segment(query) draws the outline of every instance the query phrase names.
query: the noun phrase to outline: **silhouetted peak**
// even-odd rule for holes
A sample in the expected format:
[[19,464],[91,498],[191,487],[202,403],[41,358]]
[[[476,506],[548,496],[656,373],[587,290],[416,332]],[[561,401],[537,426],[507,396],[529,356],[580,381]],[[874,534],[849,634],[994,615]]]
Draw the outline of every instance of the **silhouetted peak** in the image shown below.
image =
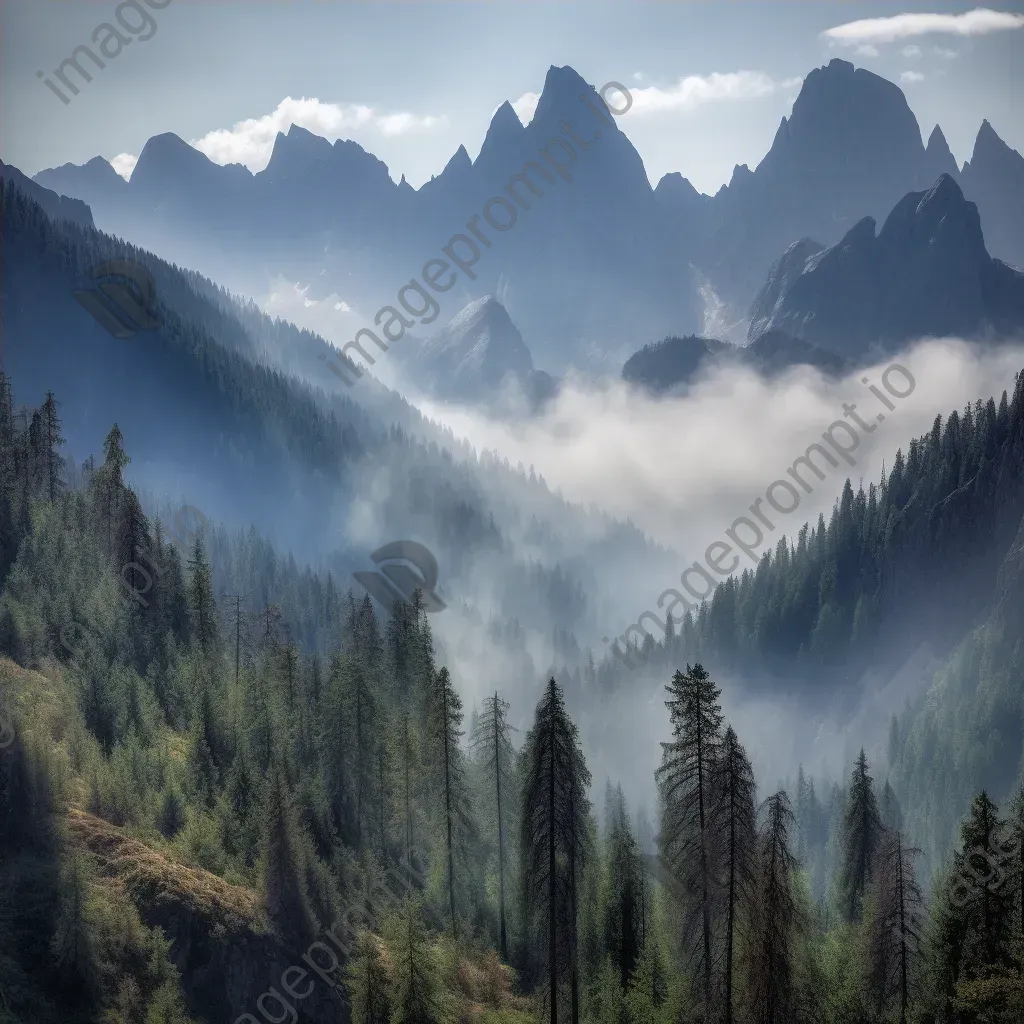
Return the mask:
[[506,100],[497,109],[492,117],[476,162],[487,164],[493,153],[498,160],[508,146],[523,135],[524,128],[511,104]]
[[[561,117],[569,116],[578,109],[585,110],[578,97],[582,94],[589,98],[593,97],[594,91],[574,69],[568,66],[559,67],[552,65],[548,70],[532,124],[541,123],[553,115]],[[614,94],[610,94],[613,103],[619,103]]]
[[982,123],[976,138],[971,160],[973,164],[980,156],[984,159],[993,157],[997,159],[1003,158],[1014,151],[1000,137],[986,118]]
[[655,195],[659,197],[670,197],[677,200],[690,201],[701,198],[701,194],[680,172],[669,172],[660,179],[655,189]]
[[442,175],[460,174],[467,171],[472,167],[472,162],[464,145],[460,145],[458,149],[448,162],[442,172]]
[[929,137],[926,150],[930,154],[951,154],[947,142],[940,126],[936,123]]
[[332,150],[330,141],[292,123],[286,135],[278,131],[269,162],[263,172],[269,177],[276,177],[301,172],[313,162],[330,156]]
[[150,138],[144,146],[132,175],[131,185],[144,187],[155,182],[172,181],[177,185],[187,188],[187,179],[199,176],[207,178],[218,172],[222,172],[225,178],[253,177],[246,167],[239,164],[217,165],[204,154],[191,146],[174,133],[166,133]]

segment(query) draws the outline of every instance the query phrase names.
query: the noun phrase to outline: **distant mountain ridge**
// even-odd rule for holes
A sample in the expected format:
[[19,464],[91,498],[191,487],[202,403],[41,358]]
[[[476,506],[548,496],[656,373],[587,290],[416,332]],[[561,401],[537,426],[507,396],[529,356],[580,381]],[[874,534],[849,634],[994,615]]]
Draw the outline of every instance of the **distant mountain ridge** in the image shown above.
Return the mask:
[[248,294],[259,294],[273,274],[300,281],[314,300],[336,292],[363,315],[390,301],[396,287],[419,269],[424,254],[444,244],[491,195],[504,195],[515,177],[568,122],[579,140],[569,182],[531,175],[541,197],[519,185],[531,209],[519,209],[520,223],[488,249],[474,281],[451,292],[447,316],[485,295],[498,296],[534,353],[556,374],[569,365],[595,371],[622,363],[622,338],[698,334],[703,316],[693,267],[705,277],[736,320],[745,314],[777,256],[801,238],[832,246],[866,215],[880,223],[905,194],[928,189],[942,173],[959,182],[978,209],[989,253],[1016,266],[1024,265],[1024,158],[1004,144],[987,120],[982,124],[971,159],[960,172],[938,125],[924,144],[916,118],[897,84],[836,58],[808,73],[790,115],[782,119],[769,152],[753,170],[742,164],[715,196],[700,195],[680,173],[667,174],[651,189],[642,161],[614,118],[599,122],[582,99],[599,106],[595,91],[570,67],[550,67],[532,122],[524,126],[507,101],[495,111],[475,161],[461,145],[440,173],[418,189],[392,181],[384,164],[352,141],[330,143],[295,125],[277,136],[268,167],[254,174],[239,165],[217,166],[175,136],[155,136],[146,146],[128,183],[97,158],[80,168],[68,165],[36,174],[39,184],[89,203],[102,227]]
[[[318,298],[335,291],[364,316],[393,299],[395,289],[417,271],[428,254],[444,245],[491,196],[514,197],[518,222],[514,229],[487,243],[473,281],[450,292],[449,317],[474,299],[497,295],[531,343],[545,343],[545,360],[555,371],[579,358],[579,346],[610,350],[637,324],[648,334],[693,328],[699,320],[701,303],[684,254],[676,247],[651,189],[641,159],[610,114],[594,115],[601,107],[596,91],[569,67],[551,67],[533,118],[525,127],[507,102],[495,112],[475,162],[461,146],[440,174],[417,190],[391,180],[385,165],[351,141],[329,143],[296,126],[277,136],[268,167],[254,175],[240,165],[218,166],[174,136],[156,136],[147,143],[129,182],[96,172],[92,165],[40,171],[39,183],[92,201],[102,227],[248,294],[261,293],[267,275],[277,274],[312,285],[309,297]],[[558,172],[542,155],[546,146],[567,167]]]
[[1024,274],[987,254],[976,204],[969,202],[951,176],[943,173],[928,191],[909,193],[896,204],[877,234],[874,218],[864,217],[834,245],[821,250],[816,243],[795,243],[774,265],[751,310],[750,341],[754,341],[769,331],[779,332],[854,360],[874,350],[885,351],[920,336],[1011,336],[1024,333]]

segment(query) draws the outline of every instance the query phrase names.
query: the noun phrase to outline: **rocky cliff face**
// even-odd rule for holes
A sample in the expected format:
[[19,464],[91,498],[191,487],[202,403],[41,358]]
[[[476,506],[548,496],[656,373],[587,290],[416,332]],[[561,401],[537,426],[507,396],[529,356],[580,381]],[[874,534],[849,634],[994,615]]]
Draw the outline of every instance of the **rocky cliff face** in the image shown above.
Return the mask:
[[894,207],[877,236],[873,218],[863,218],[835,245],[800,260],[805,252],[794,246],[776,264],[752,311],[751,341],[774,329],[854,359],[874,349],[886,350],[914,337],[950,335],[976,337],[984,334],[1013,335],[1024,330],[1024,275],[988,256],[975,203],[967,201],[953,178],[943,174],[928,191],[908,194]]

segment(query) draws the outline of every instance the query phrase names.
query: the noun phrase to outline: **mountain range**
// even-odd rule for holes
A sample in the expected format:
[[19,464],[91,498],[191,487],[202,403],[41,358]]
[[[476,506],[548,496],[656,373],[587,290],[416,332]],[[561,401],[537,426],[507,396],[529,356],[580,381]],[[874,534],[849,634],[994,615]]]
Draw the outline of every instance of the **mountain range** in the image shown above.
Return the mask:
[[102,159],[41,171],[34,180],[56,192],[88,202],[99,226],[246,294],[266,294],[268,279],[278,274],[307,287],[310,299],[335,294],[365,318],[389,297],[493,195],[501,195],[567,120],[583,141],[568,180],[534,178],[541,196],[528,193],[516,227],[483,254],[473,282],[464,282],[449,296],[448,317],[476,299],[493,296],[507,309],[540,367],[557,374],[571,365],[588,370],[612,368],[646,339],[702,332],[705,312],[698,281],[704,277],[736,321],[745,318],[774,260],[799,238],[833,246],[867,215],[879,222],[909,192],[926,190],[944,173],[976,204],[988,252],[1012,265],[1024,266],[1024,158],[1004,144],[987,120],[981,126],[970,161],[959,170],[938,125],[925,142],[900,87],[838,58],[808,73],[789,117],[782,119],[769,152],[753,171],[743,164],[714,196],[700,195],[681,174],[668,174],[652,189],[638,154],[613,117],[599,123],[579,96],[596,103],[594,91],[569,67],[550,68],[533,119],[525,127],[508,102],[497,108],[475,161],[460,146],[441,173],[418,189],[391,179],[386,165],[351,141],[330,142],[294,125],[276,139],[268,167],[254,174],[240,165],[218,166],[172,133],[149,139],[127,183]]

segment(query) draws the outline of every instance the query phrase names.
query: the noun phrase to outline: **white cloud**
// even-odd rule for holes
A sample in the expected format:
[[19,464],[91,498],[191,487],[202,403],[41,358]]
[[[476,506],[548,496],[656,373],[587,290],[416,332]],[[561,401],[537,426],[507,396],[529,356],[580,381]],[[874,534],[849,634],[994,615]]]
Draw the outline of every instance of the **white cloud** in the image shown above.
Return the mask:
[[130,177],[132,172],[138,161],[138,157],[128,153],[121,153],[114,157],[109,162],[115,171],[127,181]]
[[190,144],[218,164],[241,163],[254,172],[263,169],[269,160],[278,132],[285,132],[293,124],[333,141],[357,129],[375,129],[386,137],[429,131],[446,122],[446,117],[420,116],[405,112],[382,114],[367,105],[326,103],[314,98],[299,98],[285,97],[271,114],[239,121],[232,128],[213,130]]
[[911,71],[905,71],[900,74],[899,79],[902,84],[913,84],[918,83],[924,80],[925,76],[919,72]]
[[904,47],[901,51],[902,55],[907,58],[917,58],[921,56],[922,52],[920,47],[915,44]]
[[935,47],[933,51],[935,54],[941,58],[949,60],[958,57],[958,51],[941,47]]
[[861,44],[890,43],[896,40],[934,33],[950,34],[965,37],[982,35],[1024,27],[1024,15],[980,8],[961,14],[917,13],[902,13],[886,17],[863,19],[838,25],[820,34],[831,42],[849,46]]
[[875,58],[879,56],[879,51],[875,46],[868,44],[860,44],[856,46],[854,53],[857,56],[868,58]]
[[706,76],[692,75],[681,79],[673,86],[664,88],[653,86],[630,89],[633,100],[632,114],[657,113],[678,110],[691,110],[706,103],[727,100],[758,98],[771,94],[786,83],[776,82],[764,72],[739,71],[726,73],[715,72]]
[[533,117],[540,98],[540,94],[536,92],[527,92],[514,101],[510,104],[522,123],[525,125],[529,124]]

